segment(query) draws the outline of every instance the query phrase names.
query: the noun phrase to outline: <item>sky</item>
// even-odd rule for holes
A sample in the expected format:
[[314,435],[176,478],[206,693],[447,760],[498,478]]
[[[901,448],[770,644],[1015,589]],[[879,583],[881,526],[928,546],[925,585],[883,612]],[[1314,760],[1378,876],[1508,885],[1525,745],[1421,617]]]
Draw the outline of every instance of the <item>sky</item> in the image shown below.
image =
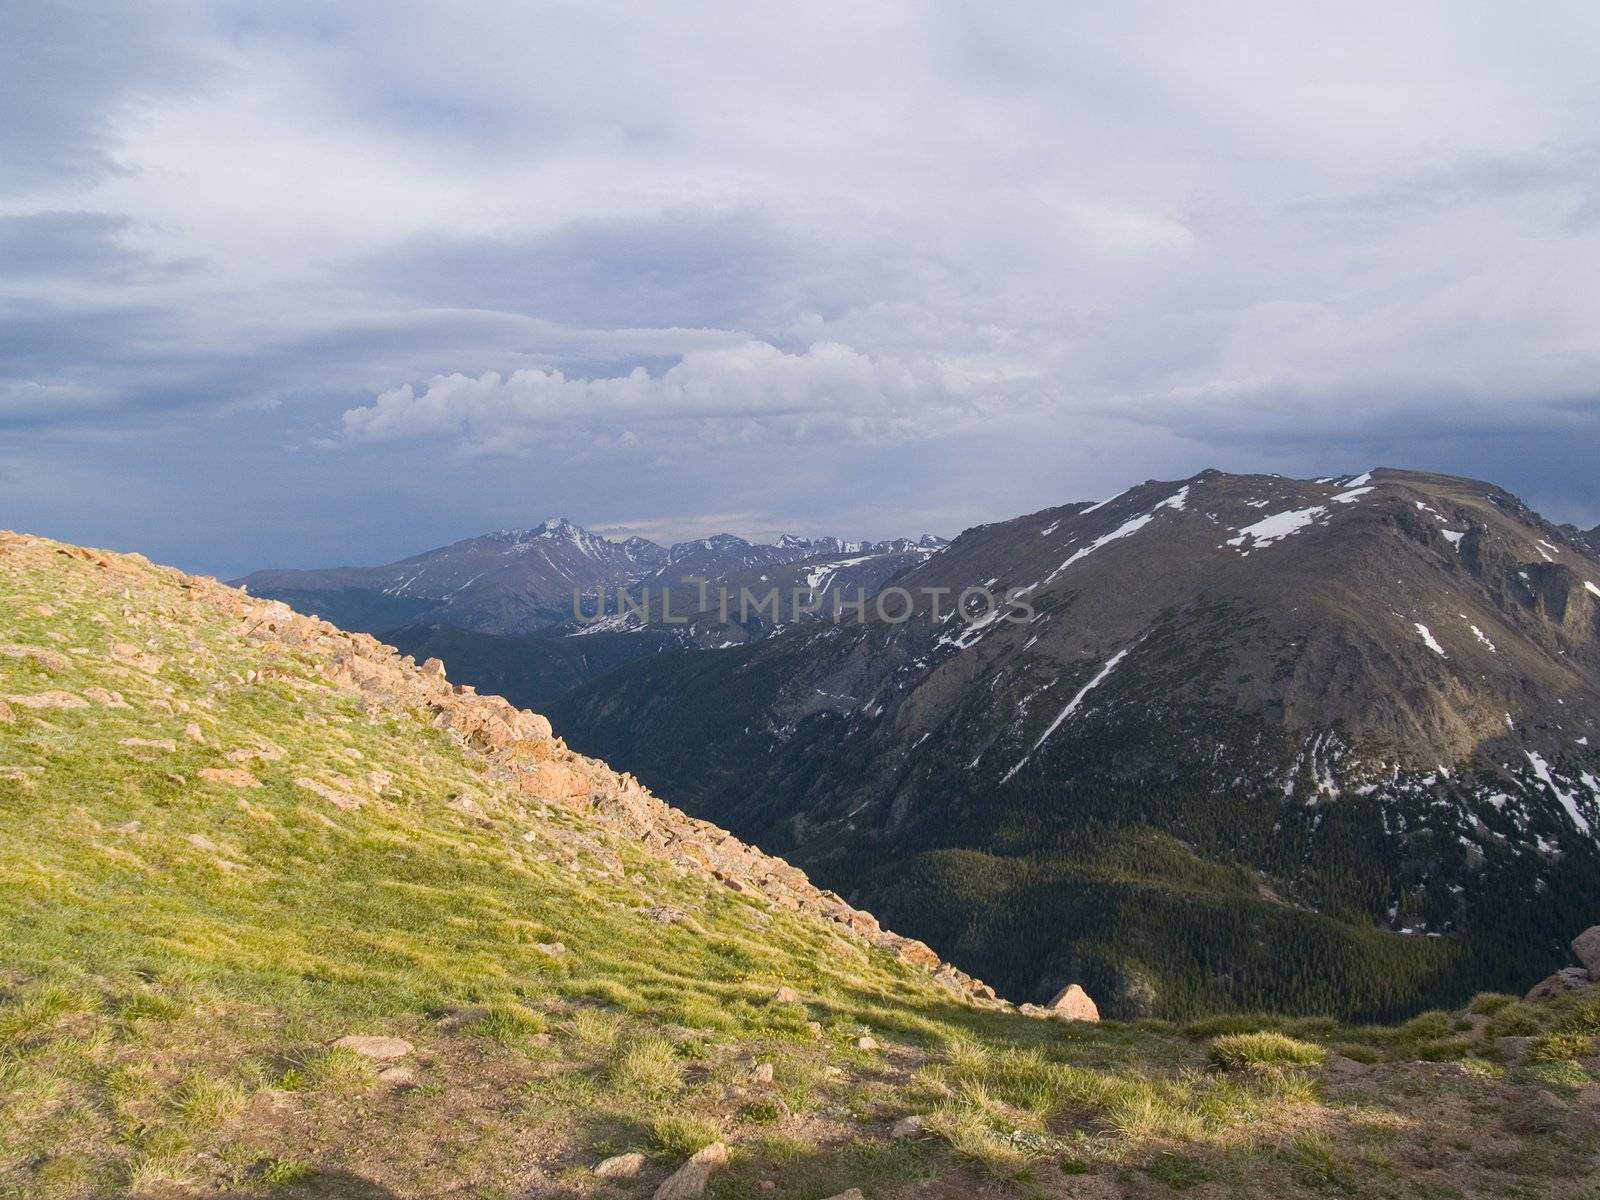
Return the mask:
[[1394,465],[1473,475],[1507,486],[1554,519],[1600,524],[1600,34],[1600,8],[1588,3],[1012,3],[477,3],[20,0],[0,7],[0,524],[232,577],[258,567],[381,563],[468,535],[566,515],[592,528],[670,540],[720,532],[874,537],[942,533],[1209,467],[1308,476]]

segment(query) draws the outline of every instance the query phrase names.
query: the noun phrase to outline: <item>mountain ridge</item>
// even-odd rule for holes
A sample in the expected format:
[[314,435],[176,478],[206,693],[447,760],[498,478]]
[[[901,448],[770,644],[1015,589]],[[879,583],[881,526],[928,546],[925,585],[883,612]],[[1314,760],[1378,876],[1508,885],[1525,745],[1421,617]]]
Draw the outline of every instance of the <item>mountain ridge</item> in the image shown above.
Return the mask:
[[[1210,471],[976,528],[894,581],[915,596],[981,585],[1026,596],[1033,618],[967,623],[920,600],[915,620],[789,630],[765,642],[704,657],[662,656],[619,669],[559,700],[555,710],[574,741],[670,789],[695,810],[811,867],[835,887],[880,910],[1020,999],[1041,994],[1065,973],[1082,973],[1120,1011],[1171,1015],[1187,1005],[1328,1003],[1263,993],[1251,979],[1215,980],[1206,954],[1172,939],[1212,936],[1184,918],[1115,937],[1106,923],[1137,918],[1083,909],[1097,883],[1071,863],[1108,852],[1202,878],[1216,866],[1257,878],[1208,885],[1263,921],[1284,919],[1287,901],[1354,961],[1397,954],[1414,961],[1416,994],[1442,1001],[1491,977],[1499,987],[1546,972],[1561,954],[1560,930],[1600,913],[1600,566],[1589,547],[1490,483],[1381,468],[1360,475],[1302,481]],[[970,914],[1040,907],[1021,882],[1043,865],[1083,933],[1028,961],[1020,919],[1004,932]],[[1377,981],[1351,978],[1345,1005],[1370,984],[1371,1013],[1392,1011]],[[716,765],[691,777],[676,746],[691,744]],[[1185,961],[1169,999],[1151,984]],[[1165,884],[1134,871],[1126,895]],[[990,893],[960,882],[974,873],[995,880]]]

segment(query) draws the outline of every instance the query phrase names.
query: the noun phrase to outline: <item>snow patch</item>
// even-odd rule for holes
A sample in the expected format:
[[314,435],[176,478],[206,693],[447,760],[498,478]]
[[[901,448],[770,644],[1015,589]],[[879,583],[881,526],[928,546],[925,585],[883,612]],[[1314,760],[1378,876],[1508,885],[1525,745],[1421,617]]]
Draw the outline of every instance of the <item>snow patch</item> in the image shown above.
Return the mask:
[[1547,763],[1537,752],[1525,751],[1524,754],[1532,765],[1537,778],[1553,792],[1575,826],[1583,833],[1587,835],[1591,833],[1591,827],[1577,807],[1575,795],[1558,786]]
[[1133,647],[1129,646],[1113,655],[1102,667],[1074,696],[1039,737],[1030,749],[1001,779],[1001,783],[1008,781],[1027,763],[1032,756],[1079,707],[1089,692],[1096,688],[1112,673]]
[[1303,530],[1327,515],[1329,511],[1325,506],[1314,506],[1306,509],[1288,511],[1271,515],[1256,523],[1239,530],[1235,537],[1228,539],[1228,544],[1237,547],[1242,547],[1248,540],[1251,549],[1265,547]]
[[1449,657],[1432,634],[1428,627],[1424,624],[1417,622],[1413,626],[1425,643],[1430,649],[1442,657]]

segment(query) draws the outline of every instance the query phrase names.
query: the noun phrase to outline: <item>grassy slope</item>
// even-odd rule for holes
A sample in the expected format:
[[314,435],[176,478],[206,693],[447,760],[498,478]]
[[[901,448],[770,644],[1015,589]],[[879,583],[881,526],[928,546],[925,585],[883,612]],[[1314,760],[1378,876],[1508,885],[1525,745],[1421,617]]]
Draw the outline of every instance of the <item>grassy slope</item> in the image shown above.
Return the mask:
[[[1358,1090],[1286,1059],[1250,1072],[1208,1070],[1207,1037],[1282,1023],[1190,1027],[1070,1026],[958,1005],[926,975],[816,919],[780,910],[669,864],[559,808],[526,805],[421,713],[373,715],[326,680],[314,653],[243,637],[233,595],[134,560],[0,535],[0,696],[0,861],[0,1196],[196,1195],[237,1189],[268,1196],[644,1195],[696,1145],[721,1135],[735,1150],[712,1194],[737,1197],[772,1179],[776,1196],[815,1200],[854,1185],[888,1196],[919,1178],[990,1182],[1012,1194],[1159,1195],[1207,1179],[1236,1193],[1417,1195],[1418,1155],[1459,1195],[1585,1195],[1593,1162],[1591,1069],[1563,1059],[1510,1073],[1490,1065],[1364,1069]],[[1456,1058],[1485,1051],[1481,1029],[1344,1030],[1327,1021],[1287,1029],[1323,1042],[1359,1042],[1363,1056]],[[401,1080],[329,1043],[347,1033],[400,1035],[416,1043]],[[651,1156],[639,1181],[607,1185],[588,1169],[603,1155],[632,1147]],[[359,809],[338,808],[295,781],[308,778],[361,800]],[[927,1114],[925,1135],[893,1141],[888,1126],[907,1113]],[[200,777],[212,768],[249,770],[262,786],[242,788]],[[18,700],[53,691],[79,700],[74,707],[31,707]],[[665,904],[688,918],[660,925],[638,909]],[[748,1078],[756,1063],[773,1064],[770,1088]],[[1415,1116],[1420,1079],[1436,1118]],[[773,1002],[778,986],[797,989],[799,1003]]]

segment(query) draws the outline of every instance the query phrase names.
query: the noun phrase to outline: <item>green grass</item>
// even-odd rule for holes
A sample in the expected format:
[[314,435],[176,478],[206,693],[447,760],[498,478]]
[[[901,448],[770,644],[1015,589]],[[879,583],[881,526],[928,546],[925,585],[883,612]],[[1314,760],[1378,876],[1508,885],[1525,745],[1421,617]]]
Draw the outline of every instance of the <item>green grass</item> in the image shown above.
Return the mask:
[[1318,1065],[1325,1059],[1326,1052],[1321,1046],[1274,1032],[1261,1032],[1228,1034],[1215,1038],[1209,1043],[1208,1054],[1213,1064],[1226,1070]]
[[[127,707],[21,709],[0,724],[0,764],[26,767],[25,781],[0,775],[0,1197],[86,1198],[180,1189],[320,1196],[318,1179],[358,1176],[399,1196],[529,1194],[529,1143],[553,1172],[584,1176],[598,1147],[649,1149],[662,1170],[718,1137],[737,1151],[713,1195],[750,1195],[761,1178],[780,1178],[800,1200],[944,1174],[1026,1194],[1062,1162],[1086,1173],[1139,1172],[1167,1186],[1233,1178],[1242,1156],[1290,1194],[1322,1169],[1298,1122],[1351,1122],[1323,1104],[1304,1072],[1208,1072],[1214,1044],[1245,1042],[1241,1063],[1308,1064],[1321,1043],[1359,1045],[1386,1059],[1410,1052],[1410,1034],[1264,1016],[1176,1026],[1068,1025],[959,1005],[926,974],[820,920],[734,893],[711,877],[681,873],[643,847],[557,804],[515,793],[419,710],[371,708],[327,683],[330,648],[249,639],[237,615],[162,569],[91,562],[0,541],[0,642],[56,648],[65,668],[0,656],[0,694],[105,688]],[[331,1044],[350,1033],[405,1037],[404,1084],[380,1078],[386,1067]],[[1585,1030],[1596,1015],[1575,1003],[1527,1012],[1537,1034]],[[1539,1060],[1526,1080],[1469,1077],[1473,1086],[1519,1088],[1574,1081],[1574,1062]],[[245,790],[203,780],[200,771],[227,764],[247,768],[262,784]],[[339,809],[294,781],[308,777],[362,797],[359,809]],[[923,1136],[891,1141],[888,1128],[912,1112],[924,1117]],[[639,912],[665,904],[692,918],[661,926]],[[171,739],[175,751],[121,746],[125,738]],[[770,1003],[778,986],[795,987],[804,1003]],[[751,1067],[773,1064],[770,1087],[750,1083]],[[227,754],[251,747],[268,753],[236,764]],[[1510,1020],[1525,1006],[1505,1004],[1489,1020]],[[134,647],[141,663],[110,653],[115,643]],[[872,1053],[851,1048],[866,1033],[881,1043]]]

